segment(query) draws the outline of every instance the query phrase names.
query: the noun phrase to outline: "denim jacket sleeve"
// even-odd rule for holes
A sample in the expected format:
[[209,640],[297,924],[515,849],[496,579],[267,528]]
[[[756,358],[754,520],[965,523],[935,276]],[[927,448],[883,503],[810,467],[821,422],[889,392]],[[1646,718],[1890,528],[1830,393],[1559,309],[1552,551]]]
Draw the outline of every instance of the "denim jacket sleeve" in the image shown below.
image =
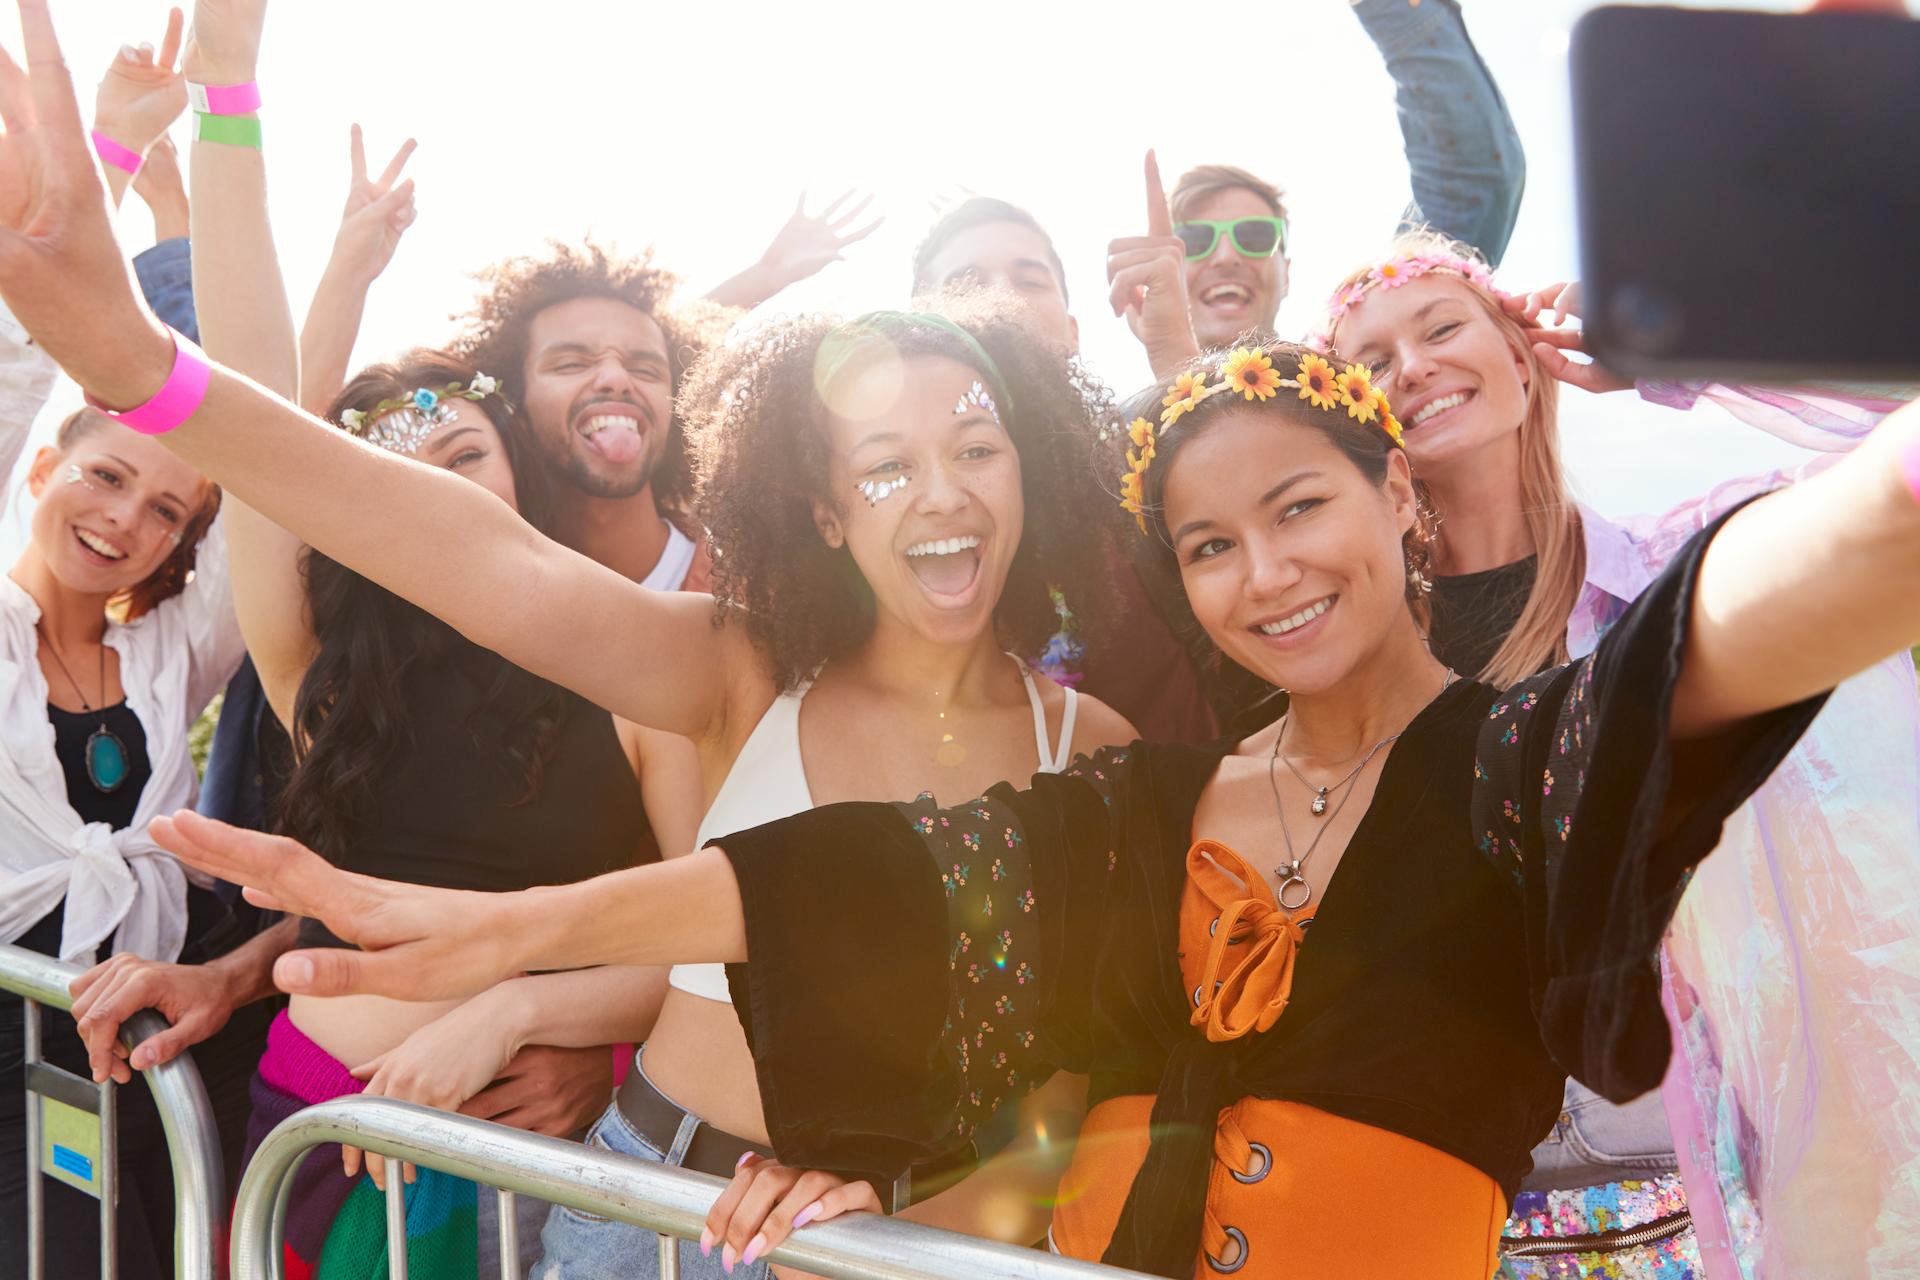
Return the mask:
[[133,258],[133,266],[144,297],[160,319],[195,343],[200,341],[192,285],[190,242],[183,236],[162,241]]
[[1396,88],[1396,102],[1411,175],[1413,197],[1401,229],[1424,222],[1440,232],[1478,248],[1494,266],[1501,261],[1517,218],[1526,177],[1523,147],[1504,100],[1466,30],[1457,0],[1353,0],[1355,14],[1382,54]]

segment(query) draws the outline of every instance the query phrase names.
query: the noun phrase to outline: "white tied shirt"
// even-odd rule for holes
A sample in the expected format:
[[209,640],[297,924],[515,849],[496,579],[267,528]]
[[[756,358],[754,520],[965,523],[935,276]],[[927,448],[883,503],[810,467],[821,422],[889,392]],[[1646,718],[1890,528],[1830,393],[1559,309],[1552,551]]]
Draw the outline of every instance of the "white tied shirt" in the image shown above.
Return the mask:
[[[66,775],[55,753],[55,731],[47,713],[48,685],[37,659],[39,606],[12,578],[0,575],[0,942],[14,942],[65,899],[61,959],[89,964],[103,943],[155,960],[176,960],[185,941],[187,883],[209,883],[146,838],[151,818],[193,805],[198,785],[186,738],[192,724],[238,667],[245,650],[234,614],[222,522],[217,521],[200,545],[194,576],[184,591],[128,625],[109,622],[104,640],[118,655],[127,704],[145,730],[152,773],[129,826],[115,833],[104,823],[84,822],[67,801]],[[54,385],[54,364],[45,354],[19,340],[15,321],[0,305],[0,478],[8,475],[25,448],[31,425]]]

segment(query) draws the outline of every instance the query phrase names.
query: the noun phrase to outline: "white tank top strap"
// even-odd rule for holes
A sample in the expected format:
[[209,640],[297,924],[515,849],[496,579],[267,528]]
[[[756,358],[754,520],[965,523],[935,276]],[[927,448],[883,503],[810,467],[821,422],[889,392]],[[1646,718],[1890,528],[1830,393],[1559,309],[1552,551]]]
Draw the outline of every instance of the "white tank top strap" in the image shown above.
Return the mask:
[[1077,690],[1069,686],[1062,686],[1065,697],[1065,706],[1057,748],[1050,743],[1047,730],[1045,705],[1030,667],[1016,657],[1033,713],[1039,765],[1037,772],[1051,774],[1063,773],[1071,759],[1071,748],[1077,713]]

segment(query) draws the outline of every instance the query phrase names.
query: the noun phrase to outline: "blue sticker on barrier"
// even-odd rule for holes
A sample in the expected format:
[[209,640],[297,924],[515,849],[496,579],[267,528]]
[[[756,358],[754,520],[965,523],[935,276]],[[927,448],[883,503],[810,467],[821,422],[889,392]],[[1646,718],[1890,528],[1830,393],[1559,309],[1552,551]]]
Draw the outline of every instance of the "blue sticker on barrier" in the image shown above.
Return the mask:
[[52,1154],[54,1167],[71,1175],[91,1182],[93,1178],[93,1163],[91,1159],[65,1146],[56,1143],[52,1145]]

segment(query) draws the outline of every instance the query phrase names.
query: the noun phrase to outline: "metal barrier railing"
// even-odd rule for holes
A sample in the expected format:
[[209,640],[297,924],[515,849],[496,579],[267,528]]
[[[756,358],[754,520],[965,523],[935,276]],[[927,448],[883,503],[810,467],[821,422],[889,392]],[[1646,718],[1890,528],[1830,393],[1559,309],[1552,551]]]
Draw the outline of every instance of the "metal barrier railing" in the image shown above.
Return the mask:
[[[390,1099],[349,1096],[312,1106],[283,1121],[260,1145],[242,1179],[233,1220],[232,1273],[234,1280],[281,1280],[282,1247],[292,1175],[311,1149],[338,1142],[480,1183],[498,1193],[502,1280],[518,1280],[514,1196],[525,1195],[658,1232],[660,1280],[679,1280],[677,1240],[698,1239],[710,1206],[726,1184],[724,1180]],[[1036,1280],[1150,1280],[1135,1273],[968,1237],[892,1218],[862,1214],[807,1227],[771,1253],[772,1260],[840,1280],[977,1280],[981,1277]],[[397,1175],[386,1178],[389,1276],[406,1280],[404,1183]]]
[[[43,1061],[38,1005],[70,1012],[73,1002],[67,986],[85,970],[15,946],[0,945],[0,988],[26,1000],[25,1073],[27,1128],[28,1277],[33,1280],[45,1278],[45,1193],[43,1183],[43,1147],[51,1148],[52,1175],[101,1201],[101,1275],[109,1280],[117,1275],[118,1245],[115,1212],[119,1189],[116,1088],[111,1080],[101,1086]],[[225,1208],[223,1160],[206,1090],[188,1054],[141,1073],[155,1101],[169,1149],[176,1207],[175,1238],[176,1275],[181,1280],[214,1280]],[[167,1027],[159,1013],[143,1010],[124,1023],[120,1038],[130,1046]]]

